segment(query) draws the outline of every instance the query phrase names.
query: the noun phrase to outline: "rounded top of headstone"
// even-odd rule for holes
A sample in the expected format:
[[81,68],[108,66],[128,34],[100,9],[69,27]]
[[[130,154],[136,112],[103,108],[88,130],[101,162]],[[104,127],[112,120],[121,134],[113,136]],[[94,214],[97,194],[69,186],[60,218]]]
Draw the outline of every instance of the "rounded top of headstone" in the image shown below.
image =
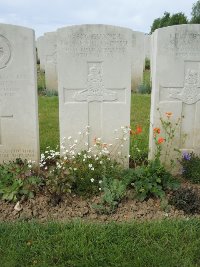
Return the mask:
[[0,23],[0,69],[6,68],[11,59],[12,55],[12,47],[15,46],[15,37],[19,35],[20,33],[20,38],[22,38],[24,36],[34,36],[34,30],[24,27],[16,25]]
[[39,36],[37,39],[37,41],[41,41],[44,37],[44,34],[43,36]]
[[159,28],[154,31],[154,33],[157,32],[172,31],[187,30],[185,31],[189,30],[188,31],[197,29],[198,31],[200,27],[200,24],[182,24],[180,25],[174,25],[165,27]]
[[77,25],[65,26],[61,28],[57,28],[59,29],[56,31],[61,31],[69,29],[70,31],[70,29],[74,29],[78,28],[77,29],[81,28],[86,30],[93,29],[105,29],[109,28],[107,29],[112,29],[128,31],[132,31],[132,29],[124,27],[114,25],[102,24],[79,24],[81,25]]
[[4,28],[7,30],[9,30],[10,27],[10,30],[14,29],[12,30],[17,29],[23,31],[30,31],[34,32],[34,30],[30,28],[22,26],[12,24],[8,24],[0,23],[0,31]]
[[51,31],[53,32],[45,32],[43,36],[41,37],[52,36],[53,36],[57,34],[57,32],[55,31]]

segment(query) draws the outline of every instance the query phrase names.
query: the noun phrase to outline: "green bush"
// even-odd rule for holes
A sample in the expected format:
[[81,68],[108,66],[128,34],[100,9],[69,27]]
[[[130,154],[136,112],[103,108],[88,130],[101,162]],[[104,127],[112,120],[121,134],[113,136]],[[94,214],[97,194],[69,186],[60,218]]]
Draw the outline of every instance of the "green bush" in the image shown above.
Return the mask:
[[182,166],[182,176],[186,179],[194,183],[200,183],[200,157],[192,152],[193,153],[184,153],[182,158],[180,162]]
[[41,180],[37,175],[33,168],[32,163],[25,161],[20,160],[22,159],[17,159],[16,162],[11,162],[7,164],[0,165],[0,198],[4,200],[12,201],[16,201],[21,199],[23,197],[28,198],[32,198],[38,190],[38,188],[41,184]]
[[58,204],[62,199],[62,197],[68,193],[71,193],[72,184],[74,180],[74,177],[73,177],[69,168],[63,159],[60,159],[60,153],[53,150],[50,150],[45,152],[45,154],[42,154],[41,157],[40,167],[41,167],[40,171],[40,175],[43,179],[45,186],[45,190],[49,198],[50,203],[54,206]]
[[[99,137],[95,142],[94,145],[87,150],[79,152],[77,150],[79,146],[83,147],[83,143],[81,146],[82,139],[85,140],[84,133],[80,133],[80,140],[72,140],[71,136],[67,139],[68,145],[67,143],[68,151],[62,143],[61,147],[65,150],[64,155],[60,158],[60,153],[53,150],[46,151],[42,154],[40,166],[41,166],[42,174],[46,183],[47,189],[51,196],[52,197],[56,196],[57,199],[61,199],[63,194],[72,190],[79,195],[83,195],[87,196],[92,195],[99,193],[100,189],[100,184],[104,177],[110,177],[111,179],[115,179],[119,178],[121,173],[123,169],[121,163],[117,162],[118,161],[112,159],[111,154],[111,150],[107,149],[110,147],[106,144],[101,142]],[[129,130],[124,129],[124,131],[128,131],[129,134]],[[86,143],[84,144],[87,146],[89,145]]]
[[143,94],[151,94],[151,88],[150,73],[150,60],[146,59],[145,62],[145,70],[143,74],[143,81],[141,85],[139,85],[138,89],[138,93]]
[[94,207],[98,212],[108,214],[114,212],[120,201],[124,196],[125,194],[127,185],[126,184],[123,180],[115,179],[111,178],[113,177],[108,177],[110,178],[104,176],[102,181],[99,186],[100,186],[100,190],[102,191],[101,200],[101,204],[97,205],[94,205]]
[[138,89],[138,93],[143,94],[151,94],[151,86],[148,84],[144,84],[144,83],[140,85],[139,85]]
[[74,172],[75,181],[74,186],[75,193],[76,192],[82,195],[93,194],[98,193],[100,189],[100,184],[103,180],[104,177],[109,177],[112,179],[118,178],[120,174],[122,168],[119,163],[110,159],[110,158],[106,156],[96,157],[92,155],[88,154],[86,151],[81,153],[81,155],[76,156],[76,162],[73,167],[78,169]]
[[198,0],[197,2],[193,4],[192,9],[191,15],[191,19],[190,23],[195,24],[199,24],[200,22],[200,1]]
[[145,58],[145,70],[150,70],[150,59],[149,58]]
[[196,190],[189,188],[179,188],[178,190],[174,192],[170,199],[169,204],[170,204],[174,205],[177,209],[182,210],[187,214],[200,214],[200,199],[199,192]]
[[160,28],[174,25],[187,24],[188,22],[188,20],[185,14],[181,12],[173,14],[172,15],[168,12],[164,12],[164,15],[162,17],[158,18],[156,18],[153,22],[152,26],[151,27],[151,32],[149,33],[153,33],[156,29]]
[[43,89],[39,91],[39,93],[41,96],[45,96],[50,97],[58,96],[58,91],[54,90],[48,90],[45,88],[43,88]]
[[173,178],[173,176],[167,171],[165,169],[163,165],[161,165],[160,161],[156,159],[156,160],[152,161],[151,160],[147,166],[145,166],[137,167],[132,173],[132,174],[129,179],[129,183],[134,186],[138,199],[142,201],[149,197],[154,196],[161,198],[165,197],[165,191],[169,189],[175,189],[179,187],[179,182]]
[[45,82],[45,73],[39,69],[39,66],[37,66],[37,76],[38,92],[39,94],[43,94],[43,90],[44,91],[46,87]]

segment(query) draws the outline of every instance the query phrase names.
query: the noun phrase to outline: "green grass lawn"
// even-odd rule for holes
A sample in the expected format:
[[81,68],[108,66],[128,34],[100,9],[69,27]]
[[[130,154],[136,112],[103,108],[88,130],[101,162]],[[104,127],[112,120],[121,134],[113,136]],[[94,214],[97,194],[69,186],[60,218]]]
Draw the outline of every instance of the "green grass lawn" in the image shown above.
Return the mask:
[[[59,121],[58,114],[58,97],[54,96],[55,97],[39,96],[39,110],[40,144],[41,152],[44,152],[47,146],[49,146],[54,149],[59,145],[59,124],[58,119]],[[150,95],[146,95],[132,94],[131,109],[131,127],[135,127],[138,125],[142,126],[143,132],[141,135],[141,141],[138,145],[141,149],[146,151],[148,147],[149,120],[150,104]]]
[[[130,145],[132,149],[133,148],[130,153],[133,159],[134,158],[138,156],[138,157],[140,156],[138,155],[147,157],[148,151],[149,134],[150,120],[150,106],[151,96],[146,94],[147,95],[141,94],[132,94],[131,105],[131,128],[133,129],[138,125],[142,127],[142,133],[137,137],[136,141],[134,137]],[[138,154],[133,145],[137,145],[141,152]]]
[[151,87],[150,76],[150,70],[148,70],[144,71],[143,75],[144,73],[143,78],[143,84],[145,84],[147,86]]
[[199,251],[200,245],[200,221],[196,220],[182,221],[171,221],[167,220],[162,222],[128,223],[118,224],[114,223],[104,224],[89,224],[77,222],[40,224],[34,223],[18,223],[0,224],[0,267],[13,267],[38,266],[43,267],[47,266],[66,267],[88,267],[103,266],[107,267],[111,266],[116,267],[135,267],[139,266],[144,267],[185,267],[200,266],[200,255]]
[[48,147],[49,146],[53,149],[55,149],[58,144],[59,146],[59,126],[58,105],[58,97],[54,96],[55,97],[39,96],[39,121],[40,141],[40,145],[41,153],[45,151],[47,146]]
[[45,90],[46,85],[45,82],[45,75],[43,71],[40,71],[39,66],[38,64],[37,69],[37,77],[38,91],[39,93]]

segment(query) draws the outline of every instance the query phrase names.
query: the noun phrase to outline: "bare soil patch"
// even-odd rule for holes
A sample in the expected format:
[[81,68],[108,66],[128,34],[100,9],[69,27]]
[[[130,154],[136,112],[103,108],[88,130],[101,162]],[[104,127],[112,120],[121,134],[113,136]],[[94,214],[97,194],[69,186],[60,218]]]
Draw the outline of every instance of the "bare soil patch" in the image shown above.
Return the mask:
[[[17,211],[14,209],[15,205],[14,203],[10,203],[0,200],[0,221],[8,221],[27,220],[25,221],[35,220],[40,222],[53,221],[68,221],[77,218],[88,221],[106,222],[115,221],[119,222],[137,220],[141,221],[146,220],[158,220],[168,218],[189,218],[193,215],[185,215],[184,211],[176,209],[175,207],[166,203],[162,203],[160,199],[151,198],[146,201],[141,202],[133,198],[132,192],[128,191],[126,196],[117,207],[115,213],[109,214],[99,214],[97,210],[94,209],[93,205],[100,203],[100,196],[96,196],[88,199],[75,195],[70,195],[64,198],[58,205],[54,206],[51,204],[48,197],[44,195],[38,195],[33,199],[26,200],[20,202],[21,211]],[[185,183],[182,187],[192,187],[200,191],[200,186],[189,185]],[[192,217],[196,217],[200,218],[200,214],[197,214]],[[170,196],[170,192],[167,197],[167,200]]]

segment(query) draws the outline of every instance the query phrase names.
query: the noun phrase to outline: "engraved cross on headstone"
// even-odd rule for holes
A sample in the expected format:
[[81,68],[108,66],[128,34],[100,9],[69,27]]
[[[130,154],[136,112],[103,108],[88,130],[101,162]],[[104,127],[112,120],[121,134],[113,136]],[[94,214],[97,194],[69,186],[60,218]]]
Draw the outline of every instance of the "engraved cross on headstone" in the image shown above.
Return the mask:
[[102,105],[105,101],[106,103],[111,102],[119,102],[119,92],[125,95],[125,88],[112,88],[106,89],[104,84],[103,75],[103,62],[87,62],[88,66],[87,83],[86,88],[78,89],[70,89],[64,88],[64,92],[70,91],[70,90],[74,93],[71,97],[71,101],[66,99],[65,98],[65,103],[76,102],[88,102],[88,124],[90,127],[90,135],[87,139],[90,147],[94,138],[95,137],[102,137],[102,111],[103,107]]
[[197,119],[195,115],[196,114],[197,104],[200,99],[200,62],[186,62],[185,71],[184,83],[183,87],[163,87],[160,89],[168,90],[168,101],[170,102],[174,100],[179,100],[182,102],[181,127],[181,149],[192,150],[195,146],[195,134],[194,132],[196,120]]

